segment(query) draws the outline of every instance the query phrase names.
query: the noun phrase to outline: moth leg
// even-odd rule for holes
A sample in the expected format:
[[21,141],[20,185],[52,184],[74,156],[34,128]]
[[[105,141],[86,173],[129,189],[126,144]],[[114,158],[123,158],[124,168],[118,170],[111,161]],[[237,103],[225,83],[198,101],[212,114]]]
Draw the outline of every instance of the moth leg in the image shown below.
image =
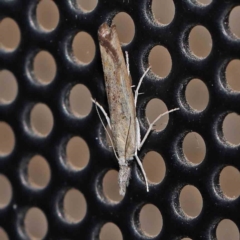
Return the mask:
[[138,149],[139,151],[146,140],[150,133],[154,125],[159,119],[165,115],[166,115],[172,112],[179,110],[179,108],[174,108],[176,109],[173,109],[169,111],[167,111],[161,114],[150,124],[148,129],[139,146],[138,145]]
[[140,79],[135,92],[135,99],[134,100],[135,104],[135,108],[137,104],[137,99],[139,94],[139,90],[143,80],[146,75],[151,68],[152,67],[148,67],[148,68],[144,73]]
[[147,193],[149,190],[148,183],[147,179],[146,174],[142,165],[142,163],[138,157],[137,153],[137,149],[140,144],[141,140],[140,137],[141,139],[140,132],[140,128],[138,119],[136,117],[136,138],[137,144],[135,152],[135,157],[140,168],[144,177],[145,183],[146,183]]
[[107,114],[103,107],[95,100],[93,99],[91,99],[94,104],[95,102],[95,104],[101,111],[105,117],[106,120],[110,129],[112,129],[110,122],[110,119]]
[[146,174],[143,167],[142,163],[139,158],[137,154],[137,152],[135,152],[135,157],[140,168],[144,178],[146,185],[147,192],[149,192],[149,187],[147,179]]

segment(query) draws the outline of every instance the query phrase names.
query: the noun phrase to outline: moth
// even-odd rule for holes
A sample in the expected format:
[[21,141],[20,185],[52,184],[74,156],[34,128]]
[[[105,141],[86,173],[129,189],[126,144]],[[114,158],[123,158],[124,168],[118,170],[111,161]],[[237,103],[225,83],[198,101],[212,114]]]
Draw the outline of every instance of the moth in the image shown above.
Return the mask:
[[[98,30],[98,35],[103,69],[107,96],[110,116],[109,118],[103,107],[96,101],[92,99],[92,100],[96,105],[96,109],[105,130],[110,138],[114,153],[118,161],[119,167],[119,172],[118,181],[120,189],[119,191],[120,195],[124,196],[131,176],[131,168],[129,163],[135,158],[142,172],[146,186],[147,193],[149,190],[146,174],[137,153],[141,148],[146,140],[156,122],[163,116],[179,109],[177,108],[173,109],[158,116],[150,125],[143,139],[141,141],[139,122],[136,115],[136,109],[140,86],[145,76],[150,69],[149,67],[142,76],[135,91],[135,96],[133,95],[132,88],[132,83],[129,68],[128,54],[126,54],[126,63],[125,61],[116,29],[115,24],[109,27],[107,23],[103,23]],[[103,123],[99,113],[98,108],[99,108],[105,117],[110,130],[112,138]]]

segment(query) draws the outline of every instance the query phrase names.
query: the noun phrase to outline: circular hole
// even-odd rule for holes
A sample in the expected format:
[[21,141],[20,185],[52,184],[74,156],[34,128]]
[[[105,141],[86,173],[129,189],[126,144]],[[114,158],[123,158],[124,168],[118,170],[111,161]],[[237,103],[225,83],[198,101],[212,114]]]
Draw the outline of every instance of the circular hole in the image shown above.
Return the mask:
[[4,231],[4,229],[0,227],[0,239],[3,240],[9,240],[7,233]]
[[236,6],[238,7],[233,8],[231,12],[230,11],[229,20],[229,26],[232,33],[235,37],[240,38],[240,29],[239,22],[240,10],[240,6]]
[[52,130],[53,124],[53,117],[51,111],[48,106],[44,104],[39,103],[35,105],[31,111],[30,116],[30,120],[32,128],[34,131],[34,132],[40,136],[47,136],[50,132]]
[[240,73],[240,60],[231,60],[233,61],[229,62],[226,68],[226,80],[229,88],[235,91],[240,91],[240,83],[239,79]]
[[49,84],[54,78],[56,74],[56,64],[54,59],[51,54],[46,51],[40,51],[35,57],[33,63],[33,68],[34,74],[38,81],[43,84]]
[[113,240],[111,239],[117,240],[121,240],[123,239],[122,234],[120,230],[115,224],[111,223],[107,223],[101,228],[100,235],[100,240]]
[[169,1],[163,0],[153,0],[152,3],[152,12],[156,21],[160,23],[165,25],[170,23],[173,19],[175,14],[175,6],[173,2],[173,0],[167,0]]
[[118,176],[118,172],[114,170],[109,170],[105,175],[103,179],[103,192],[106,197],[111,200],[116,202],[120,202],[123,198],[124,197],[119,194]]
[[82,169],[88,164],[90,156],[88,145],[86,143],[82,138],[78,137],[72,137],[67,144],[66,149],[66,153],[68,164],[75,170],[80,170]]
[[161,155],[156,152],[152,151],[146,154],[143,160],[143,168],[144,168],[148,179],[153,183],[160,183],[163,179],[165,175],[166,170],[165,163]]
[[4,208],[10,203],[12,196],[12,189],[11,184],[8,179],[4,175],[0,174],[0,208]]
[[25,229],[27,234],[30,239],[43,239],[45,236],[48,230],[48,223],[45,214],[39,208],[33,207],[34,208],[30,208],[27,212],[24,219],[24,223]]
[[[162,100],[156,98],[151,100],[150,100],[147,105],[146,110],[146,117],[149,121],[151,123],[161,114],[167,111],[169,111],[168,110],[165,104]],[[169,116],[168,115],[166,115],[159,119],[159,121],[157,121],[155,125],[155,129],[158,131],[160,131],[166,128],[169,118]]]
[[42,156],[38,155],[37,155],[32,158],[31,159],[28,165],[28,181],[31,185],[32,187],[37,188],[43,188],[47,186],[50,180],[51,174],[49,165],[47,161]]
[[199,134],[195,132],[190,132],[192,133],[188,133],[185,137],[182,144],[183,152],[187,160],[192,164],[200,164],[203,160],[205,158],[206,152],[206,147],[205,143],[203,139]]
[[11,127],[6,123],[4,122],[0,122],[0,156],[2,156],[10,154],[13,150],[15,143],[15,137]]
[[228,219],[223,219],[218,225],[216,230],[217,240],[224,240],[229,239],[234,240],[238,240],[240,239],[239,232],[237,225],[232,221]]
[[98,1],[96,0],[77,0],[77,5],[78,3],[79,8],[86,12],[90,12],[90,11],[94,10],[98,3]]
[[224,120],[223,123],[222,129],[224,138],[225,138],[228,143],[234,145],[238,145],[240,142],[240,116],[235,113],[231,113],[227,115]]
[[87,116],[90,112],[92,107],[91,94],[87,87],[81,84],[76,84],[71,90],[69,98],[70,108],[72,113],[77,117],[83,117]]
[[44,30],[49,31],[55,29],[58,24],[59,20],[59,12],[57,7],[53,0],[41,0],[37,6],[36,14],[38,23]]
[[20,30],[17,24],[13,19],[9,18],[5,18],[1,21],[0,22],[0,49],[2,48],[5,50],[13,50],[17,48],[19,44],[21,36]]
[[120,42],[124,44],[127,44],[131,42],[135,34],[135,27],[134,23],[132,19],[128,14],[124,12],[120,12],[114,17],[112,21],[116,26],[116,28]]
[[205,27],[201,26],[195,26],[191,31],[189,35],[189,46],[191,51],[196,57],[201,58],[206,58],[209,54],[211,52],[212,46],[212,40],[211,36],[209,32]]
[[181,191],[179,199],[180,205],[180,206],[185,214],[188,216],[193,217],[197,217],[200,213],[202,209],[203,203],[202,197],[201,194],[197,188],[193,186],[187,185],[189,186],[185,186]]
[[213,1],[211,0],[197,0],[198,3],[202,5],[208,5]]
[[240,193],[240,176],[239,172],[236,168],[229,166],[227,167],[226,167],[221,171],[219,179],[219,184],[222,191],[225,196],[235,199],[235,198],[239,197]]
[[18,89],[18,87],[15,76],[9,71],[7,70],[3,70],[1,71],[0,72],[0,104],[7,104],[12,102],[16,97]]
[[82,193],[79,191],[75,189],[71,189],[65,194],[63,202],[64,215],[66,220],[71,223],[76,223],[81,221],[85,216],[87,209],[86,201]]
[[197,79],[192,79],[188,84],[185,92],[186,100],[189,105],[195,110],[199,111],[203,111],[206,108],[209,101],[209,95],[208,90],[206,86],[201,80]]
[[88,33],[84,32],[79,32],[74,38],[72,44],[73,54],[76,59],[82,64],[86,64],[90,63],[93,59],[95,55],[95,46],[94,42],[92,38]]
[[162,220],[162,216],[158,208],[155,206],[151,204],[147,204],[143,206],[140,212],[139,218],[140,228],[143,233],[147,236],[155,237],[156,236],[159,234],[162,228],[163,223]]
[[158,76],[163,78],[169,75],[170,72],[172,67],[172,62],[171,57],[168,51],[165,47],[161,46],[156,46],[150,51],[149,58],[149,64],[151,67],[152,72]]

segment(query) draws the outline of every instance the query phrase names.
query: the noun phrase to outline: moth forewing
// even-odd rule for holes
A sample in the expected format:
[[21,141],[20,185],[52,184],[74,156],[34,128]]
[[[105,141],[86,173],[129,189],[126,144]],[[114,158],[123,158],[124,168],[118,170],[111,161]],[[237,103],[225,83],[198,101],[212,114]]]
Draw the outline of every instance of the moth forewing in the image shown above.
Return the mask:
[[126,65],[118,38],[115,26],[110,27],[105,23],[100,27],[99,32],[99,36],[100,48],[103,66],[107,96],[109,108],[113,139],[114,144],[119,157],[120,158],[131,159],[134,155],[135,150],[136,134],[136,125],[135,120],[136,116],[134,103],[134,99],[131,87],[131,82],[130,78],[128,74]]
[[134,98],[131,87],[131,79],[128,73],[125,61],[120,44],[116,30],[114,25],[110,27],[105,23],[100,26],[98,34],[105,82],[107,96],[110,115],[110,120],[114,147],[118,155],[118,159],[120,167],[119,177],[120,193],[124,195],[130,176],[130,169],[128,165],[129,160],[133,159],[136,149],[136,111],[134,103]]

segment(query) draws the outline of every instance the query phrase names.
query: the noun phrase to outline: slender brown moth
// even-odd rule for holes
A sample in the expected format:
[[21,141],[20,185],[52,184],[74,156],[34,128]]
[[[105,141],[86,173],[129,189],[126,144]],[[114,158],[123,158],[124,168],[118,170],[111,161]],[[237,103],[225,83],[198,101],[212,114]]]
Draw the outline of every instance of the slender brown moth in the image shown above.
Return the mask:
[[129,163],[135,157],[143,175],[146,185],[147,192],[149,189],[147,178],[141,162],[137,154],[146,140],[154,125],[161,117],[171,112],[178,110],[178,108],[173,109],[158,116],[150,125],[143,139],[141,140],[139,123],[136,114],[136,107],[139,89],[143,79],[149,70],[149,68],[145,71],[139,82],[135,92],[135,98],[132,91],[131,80],[129,69],[128,56],[126,53],[126,57],[127,65],[125,62],[116,30],[114,25],[110,27],[104,22],[100,27],[98,33],[99,42],[103,68],[105,80],[105,84],[107,96],[110,115],[110,119],[101,105],[94,100],[92,101],[97,105],[96,109],[104,128],[109,136],[110,135],[103,123],[99,113],[97,107],[101,110],[106,119],[107,123],[112,134],[112,138],[110,138],[114,152],[119,164],[119,174],[118,181],[120,189],[120,195],[125,195],[126,189],[129,183],[131,169],[130,168]]

